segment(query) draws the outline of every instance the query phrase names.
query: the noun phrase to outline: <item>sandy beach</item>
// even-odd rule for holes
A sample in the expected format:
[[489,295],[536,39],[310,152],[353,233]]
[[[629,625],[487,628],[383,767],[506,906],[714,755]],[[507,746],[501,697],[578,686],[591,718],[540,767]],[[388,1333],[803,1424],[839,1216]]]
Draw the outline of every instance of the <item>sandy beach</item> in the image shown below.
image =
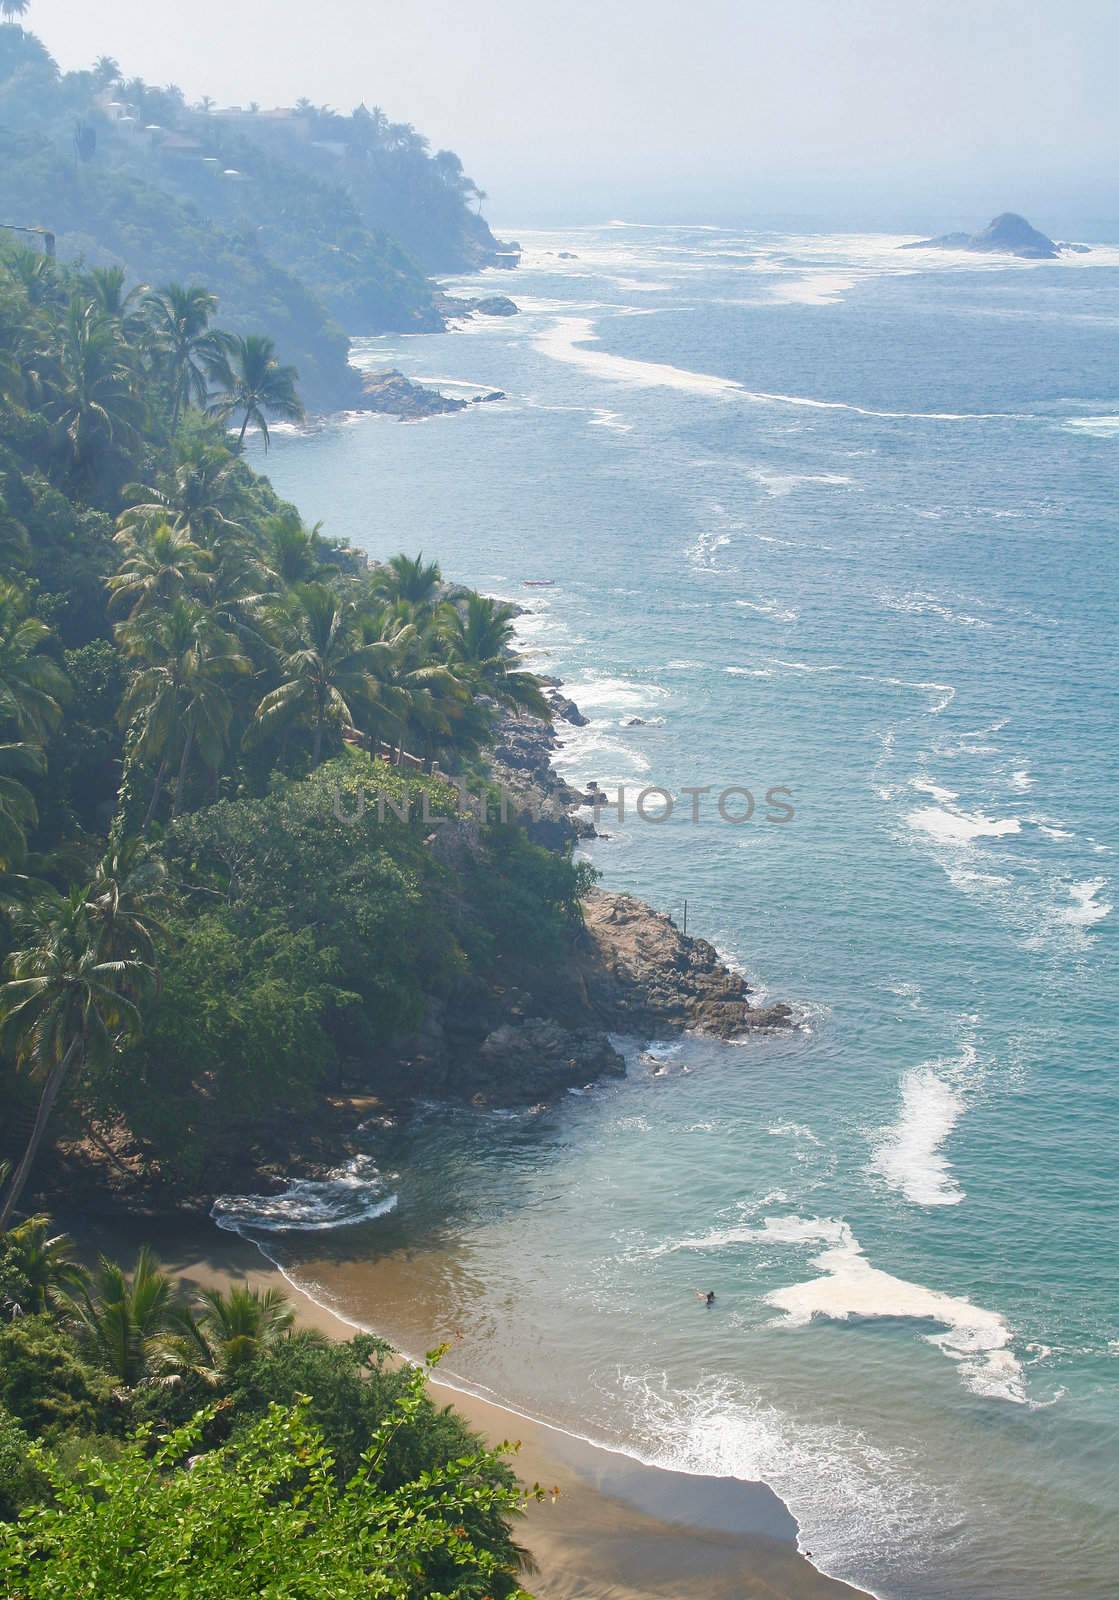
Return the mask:
[[[522,1480],[560,1491],[556,1497],[530,1507],[519,1535],[540,1569],[525,1581],[538,1600],[649,1600],[686,1595],[697,1600],[835,1600],[863,1593],[821,1574],[795,1547],[796,1524],[779,1498],[763,1485],[664,1471],[582,1440],[447,1384],[434,1385],[489,1442],[519,1444],[514,1465]],[[60,1216],[84,1250],[126,1259],[142,1242],[154,1246],[166,1270],[190,1285],[226,1287],[235,1282],[260,1287],[281,1285],[290,1296],[301,1324],[338,1340],[353,1337],[354,1327],[291,1285],[255,1247],[236,1236],[195,1221],[117,1219],[110,1223]]]

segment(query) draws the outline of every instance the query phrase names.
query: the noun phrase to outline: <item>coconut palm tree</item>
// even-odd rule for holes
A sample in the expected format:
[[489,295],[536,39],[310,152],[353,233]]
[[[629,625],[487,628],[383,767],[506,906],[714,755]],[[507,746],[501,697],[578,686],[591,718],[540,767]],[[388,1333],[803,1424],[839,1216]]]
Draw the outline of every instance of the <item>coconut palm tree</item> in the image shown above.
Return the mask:
[[108,1056],[140,1027],[139,1002],[155,979],[152,966],[131,953],[104,959],[83,889],[64,897],[50,890],[35,900],[22,914],[17,927],[21,943],[7,958],[8,981],[0,986],[0,1035],[13,1051],[17,1064],[43,1083],[31,1136],[0,1204],[0,1233],[5,1232],[24,1188],[64,1083],[89,1063]]
[[87,474],[106,452],[130,454],[140,446],[137,428],[143,411],[136,393],[127,350],[114,323],[95,304],[76,294],[71,301],[62,324],[56,363],[45,410],[61,434],[74,471]]
[[23,780],[29,777],[41,777],[46,769],[46,758],[41,748],[33,744],[17,742],[0,744],[0,873],[5,874],[22,865],[27,853],[27,835],[38,823],[38,814],[34,797]]
[[[84,1269],[74,1253],[73,1241],[66,1232],[51,1234],[51,1219],[45,1215],[35,1215],[11,1228],[4,1237],[4,1264],[7,1269],[8,1285],[5,1296],[11,1310],[17,1315],[36,1315],[59,1310],[66,1302],[67,1293],[75,1290],[85,1279]],[[0,1172],[0,1186],[4,1180],[4,1173]]]
[[168,904],[165,864],[136,837],[112,846],[96,865],[93,877],[84,889],[85,907],[93,931],[97,952],[102,960],[136,956],[152,968],[158,985],[156,939],[166,931],[159,917]]
[[217,307],[217,298],[198,284],[187,287],[173,283],[145,297],[144,304],[152,333],[155,350],[166,362],[172,399],[171,431],[176,432],[182,412],[193,401],[204,407],[208,394],[208,372],[223,359],[225,338],[209,329],[209,321]]
[[266,419],[271,415],[294,421],[302,420],[304,412],[295,388],[298,375],[295,367],[278,365],[273,340],[264,336],[232,337],[211,365],[210,376],[220,392],[209,410],[224,421],[238,413],[242,413],[242,423],[238,439],[238,448],[242,447],[249,425],[253,424],[260,430],[267,451],[271,443]]
[[117,572],[104,581],[109,592],[109,612],[125,610],[132,619],[154,605],[166,605],[199,585],[201,575],[209,561],[208,554],[193,542],[186,530],[172,528],[166,521],[153,525],[136,524],[120,528],[113,540],[122,550],[122,560]]
[[169,1363],[180,1371],[189,1371],[214,1387],[226,1381],[260,1354],[290,1336],[295,1316],[285,1293],[272,1287],[266,1291],[235,1285],[226,1294],[216,1289],[200,1291],[198,1313],[187,1306],[176,1311],[172,1318],[173,1337],[168,1348]]
[[390,601],[403,600],[416,607],[431,606],[434,602],[443,578],[438,562],[424,563],[422,550],[415,558],[410,558],[402,553],[395,556],[386,564],[375,571],[373,578],[374,591]]
[[224,445],[216,445],[204,440],[193,440],[182,452],[163,488],[126,484],[123,494],[129,505],[117,520],[120,528],[130,527],[138,522],[167,521],[174,528],[185,531],[196,544],[211,551],[222,538],[244,534],[244,527],[231,513],[237,509],[241,498],[237,486],[238,463]]
[[471,592],[463,609],[449,608],[444,625],[449,664],[481,693],[490,697],[499,704],[526,710],[545,720],[551,720],[552,710],[535,676],[515,669],[513,620],[515,613],[510,606]]
[[323,737],[328,720],[351,725],[379,699],[378,671],[390,657],[390,647],[381,642],[365,643],[355,606],[322,583],[297,584],[273,614],[273,626],[280,639],[278,661],[281,683],[261,699],[247,737],[254,742],[301,720],[312,729],[312,767],[317,767],[321,761]]
[[468,687],[445,662],[440,661],[440,638],[431,622],[400,621],[394,608],[366,621],[366,630],[373,629],[387,648],[378,661],[379,701],[394,725],[398,764],[415,735],[426,758],[431,759],[437,746],[449,738],[464,715],[470,696]]
[[121,81],[121,73],[119,64],[113,57],[106,55],[101,55],[94,63],[93,71],[95,80],[100,88],[107,88]]
[[66,676],[53,660],[43,652],[51,636],[50,628],[37,617],[28,615],[26,598],[17,585],[0,580],[0,721],[12,724],[21,736],[40,741],[56,728],[62,716],[62,702],[69,691]]
[[59,667],[42,651],[52,635],[40,618],[27,615],[25,596],[16,585],[0,581],[0,729],[18,736],[0,743],[0,871],[7,873],[24,861],[28,831],[37,824],[37,808],[27,780],[42,776],[47,766],[41,743],[58,725],[62,714],[61,701],[67,693],[67,680]]
[[72,1319],[79,1339],[93,1359],[129,1390],[154,1377],[160,1372],[173,1310],[176,1284],[161,1270],[157,1259],[146,1246],[139,1251],[131,1276],[118,1264],[101,1255],[93,1280],[77,1287],[70,1297]]
[[264,559],[270,571],[282,586],[290,587],[297,583],[316,581],[323,572],[323,564],[319,561],[318,529],[307,530],[295,508],[289,508],[265,519],[261,525]]
[[118,626],[117,636],[127,653],[139,661],[140,667],[121,700],[120,718],[125,727],[138,715],[141,731],[131,754],[136,761],[154,758],[159,762],[150,802],[141,831],[145,834],[156,812],[176,746],[180,753],[172,816],[183,808],[193,755],[197,752],[211,769],[220,762],[226,747],[232,716],[232,704],[226,686],[232,675],[250,671],[250,661],[240,652],[236,640],[221,628],[212,613],[193,601],[181,598],[168,609],[155,610]]
[[0,11],[7,23],[14,23],[17,18],[26,15],[30,6],[30,0],[0,0]]

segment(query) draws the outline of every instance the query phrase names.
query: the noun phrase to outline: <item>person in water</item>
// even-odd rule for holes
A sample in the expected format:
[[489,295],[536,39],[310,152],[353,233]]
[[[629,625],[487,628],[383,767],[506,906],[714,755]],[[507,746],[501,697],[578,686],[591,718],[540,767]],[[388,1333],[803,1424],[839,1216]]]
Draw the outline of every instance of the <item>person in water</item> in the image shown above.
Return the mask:
[[701,1291],[695,1290],[696,1297],[704,1303],[709,1308],[713,1307],[715,1302],[716,1296],[714,1291]]

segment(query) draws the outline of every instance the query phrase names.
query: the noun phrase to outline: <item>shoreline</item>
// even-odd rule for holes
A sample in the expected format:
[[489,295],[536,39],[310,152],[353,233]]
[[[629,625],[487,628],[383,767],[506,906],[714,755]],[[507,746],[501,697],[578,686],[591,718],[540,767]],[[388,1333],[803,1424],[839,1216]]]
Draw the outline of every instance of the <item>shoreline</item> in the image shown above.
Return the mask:
[[[434,1377],[431,1385],[491,1444],[520,1443],[511,1463],[521,1480],[560,1491],[557,1498],[529,1506],[516,1534],[540,1569],[524,1578],[535,1600],[676,1600],[684,1590],[694,1600],[868,1600],[867,1593],[820,1572],[797,1546],[797,1524],[780,1497],[764,1483],[706,1477],[647,1464],[621,1450],[603,1446],[480,1395],[454,1379]],[[297,1325],[343,1341],[366,1329],[313,1298],[254,1242],[204,1221],[122,1217],[103,1222],[71,1221],[62,1210],[57,1217],[86,1252],[133,1250],[145,1241],[158,1253],[164,1269],[190,1287],[283,1287],[296,1313]]]

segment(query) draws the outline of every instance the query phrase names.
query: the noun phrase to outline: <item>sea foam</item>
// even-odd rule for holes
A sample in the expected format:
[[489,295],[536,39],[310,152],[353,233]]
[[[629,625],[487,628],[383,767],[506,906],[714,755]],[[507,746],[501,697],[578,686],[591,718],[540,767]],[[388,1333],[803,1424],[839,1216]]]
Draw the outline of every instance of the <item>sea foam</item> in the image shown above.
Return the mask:
[[975,1052],[970,1047],[959,1061],[947,1064],[939,1060],[905,1071],[900,1083],[901,1103],[896,1121],[881,1132],[868,1170],[882,1178],[888,1186],[916,1205],[931,1206],[955,1205],[961,1202],[965,1194],[949,1170],[949,1163],[942,1148],[967,1106],[957,1083],[950,1082],[975,1064]]
[[267,1196],[249,1195],[218,1197],[211,1210],[211,1217],[222,1230],[239,1233],[246,1229],[270,1232],[291,1231],[320,1231],[368,1221],[391,1212],[397,1205],[397,1195],[389,1192],[373,1160],[360,1154],[323,1180],[292,1180],[283,1194]]

